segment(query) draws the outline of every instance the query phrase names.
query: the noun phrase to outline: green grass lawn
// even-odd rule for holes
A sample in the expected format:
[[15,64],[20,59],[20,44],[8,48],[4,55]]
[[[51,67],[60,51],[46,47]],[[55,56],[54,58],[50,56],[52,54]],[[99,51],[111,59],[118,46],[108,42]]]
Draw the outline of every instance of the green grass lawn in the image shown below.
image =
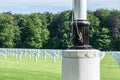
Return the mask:
[[6,59],[8,60],[3,60],[1,56],[0,61],[0,80],[61,80],[61,62],[58,58],[55,63],[51,63],[53,62],[48,58],[50,57],[47,57],[47,60],[43,60],[42,57],[42,56],[40,56],[40,59],[36,62],[35,63],[33,59],[29,60],[27,56],[26,58],[24,57],[23,56],[21,61],[20,61],[14,57],[10,57]]
[[101,62],[101,72],[100,70],[101,74],[101,80],[120,80],[120,70],[119,66],[115,60],[112,56],[107,54],[103,60]]
[[[59,59],[57,59],[55,63],[52,63],[52,62],[48,56],[47,59],[48,60],[44,60],[43,61],[42,56],[41,56],[37,62],[33,62],[35,61],[33,59],[29,60],[26,56],[26,58],[24,57],[23,56],[21,61],[20,61],[14,57],[7,56],[7,60],[3,60],[1,56],[0,59],[0,80],[61,80],[61,63]],[[109,55],[106,55],[104,59],[101,62],[101,80],[120,80],[120,69],[118,65],[114,59]]]

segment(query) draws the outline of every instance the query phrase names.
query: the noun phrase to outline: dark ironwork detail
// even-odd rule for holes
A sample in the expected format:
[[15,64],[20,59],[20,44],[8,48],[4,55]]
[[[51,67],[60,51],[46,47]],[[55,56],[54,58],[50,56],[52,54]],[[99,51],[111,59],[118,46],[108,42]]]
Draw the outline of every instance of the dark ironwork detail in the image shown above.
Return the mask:
[[73,34],[72,32],[73,38],[73,46],[69,48],[72,49],[92,49],[92,48],[89,44],[89,30],[90,22],[87,20],[74,20],[72,24],[73,26]]

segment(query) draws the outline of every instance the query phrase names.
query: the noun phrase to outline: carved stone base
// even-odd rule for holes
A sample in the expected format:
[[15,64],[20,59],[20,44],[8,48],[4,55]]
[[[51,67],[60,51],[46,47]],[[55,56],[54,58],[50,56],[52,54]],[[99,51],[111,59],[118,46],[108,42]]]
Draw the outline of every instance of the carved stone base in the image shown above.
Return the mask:
[[88,45],[81,45],[79,46],[73,46],[69,48],[71,49],[93,49],[92,46]]
[[100,52],[99,50],[91,49],[86,50],[82,49],[84,50],[65,50],[63,51],[62,66],[62,80],[100,80]]

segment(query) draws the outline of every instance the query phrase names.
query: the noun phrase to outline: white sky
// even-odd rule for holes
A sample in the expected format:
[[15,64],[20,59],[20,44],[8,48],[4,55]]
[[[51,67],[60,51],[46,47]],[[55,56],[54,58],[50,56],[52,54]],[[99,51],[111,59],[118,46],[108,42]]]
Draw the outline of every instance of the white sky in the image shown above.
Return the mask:
[[[72,8],[72,0],[0,0],[0,12],[12,11],[10,12],[15,13],[25,13],[40,12],[47,12],[45,11],[54,12],[60,12],[64,10],[71,10]],[[88,0],[88,10],[95,10],[99,8],[112,9],[119,9],[120,11],[120,0]]]

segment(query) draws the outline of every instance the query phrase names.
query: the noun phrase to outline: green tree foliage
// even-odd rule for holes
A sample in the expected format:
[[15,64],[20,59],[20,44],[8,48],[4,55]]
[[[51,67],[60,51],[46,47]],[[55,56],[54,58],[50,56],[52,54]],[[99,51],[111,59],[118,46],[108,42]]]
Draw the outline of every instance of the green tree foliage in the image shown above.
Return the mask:
[[22,35],[26,32],[23,31],[25,26],[27,26],[26,21],[27,23],[27,19],[24,17],[28,15],[16,14],[14,14],[13,16],[15,20],[15,23],[19,26],[20,32],[20,34],[17,38],[17,42],[16,40],[17,44],[16,42],[16,47],[23,47],[21,46],[24,38],[26,38],[26,35]]
[[109,30],[109,35],[111,39],[111,46],[108,48],[112,50],[117,50],[115,49],[119,46],[116,44],[115,46],[115,41],[117,43],[116,41],[118,41],[118,42],[119,44],[119,41],[118,40],[120,40],[117,38],[120,38],[115,36],[120,34],[120,11],[116,10],[108,10],[104,9],[100,9],[96,11],[95,10],[94,14],[98,19],[99,17],[100,22],[100,26],[103,27],[110,29]]
[[109,34],[109,29],[104,27],[102,27],[100,26],[100,22],[99,18],[95,17],[94,15],[90,13],[89,15],[88,13],[88,19],[90,22],[91,23],[90,28],[90,43],[93,47],[101,50],[105,50],[109,49],[110,42],[111,42]]
[[120,51],[120,34],[116,34],[115,36],[115,40],[113,40],[111,45],[111,47],[112,45],[111,50]]
[[100,10],[95,10],[97,11],[93,12],[94,16],[96,16],[100,21],[100,26],[102,27],[106,27],[107,29],[109,25],[108,22],[108,18],[111,12],[110,10],[104,9],[98,9]]
[[[48,41],[44,44],[42,48],[48,48],[46,49],[50,48],[49,49],[53,48],[57,49],[58,47],[59,44],[60,46],[59,42],[60,44],[59,39],[58,40],[55,36],[57,28],[57,26],[54,26],[58,24],[53,22],[55,21],[54,20],[57,18],[55,17],[59,14],[55,14],[47,12],[43,14],[47,15],[46,16],[47,20],[47,25],[48,23],[47,27],[50,33],[49,32],[49,37]],[[57,40],[57,41],[56,42],[56,40]]]
[[14,19],[14,18],[11,14],[5,13],[1,13],[0,16],[0,47],[14,47],[16,44],[17,36],[19,36],[19,27],[15,24]]
[[27,46],[31,48],[40,48],[44,45],[43,44],[48,38],[49,33],[47,29],[47,25],[45,21],[45,16],[41,14],[37,13],[34,13],[29,16],[27,18],[28,21],[27,24],[28,25],[26,29],[27,31],[27,35],[25,36],[27,36],[25,41],[24,41],[26,45]]
[[102,28],[98,31],[100,32],[96,35],[96,42],[94,44],[95,48],[102,50],[109,50],[110,44],[111,42],[109,34],[108,36],[109,30],[108,28]]
[[20,46],[18,47],[29,48],[41,48],[46,41],[46,39],[47,41],[49,37],[47,36],[49,36],[49,32],[47,28],[47,23],[46,16],[42,14],[38,13],[32,13],[32,14],[24,16],[23,15],[19,15],[16,17],[23,16],[21,17],[17,20],[19,27],[20,25],[21,33],[21,39],[18,45]]
[[[71,36],[72,28],[71,21],[72,23],[72,12],[70,11],[62,11],[64,12],[54,14],[52,13],[47,12],[43,13],[22,14],[12,14],[11,12],[1,13],[0,14],[0,47],[8,47],[27,48],[41,48],[60,49],[64,49],[69,48],[72,44],[72,40]],[[99,9],[95,11],[88,11],[88,20],[89,20],[91,24],[89,28],[90,29],[89,33],[90,39],[90,45],[91,45],[95,48],[102,50],[120,50],[118,42],[119,44],[120,42],[120,11],[118,10],[111,10],[103,9]]]
[[[109,23],[109,27],[108,27],[110,31],[111,40],[113,41],[111,42],[111,47],[113,50],[119,50],[119,45],[118,44],[119,44],[119,38],[120,38],[119,35],[120,35],[120,17],[119,18],[120,14],[117,13],[116,11],[115,12],[111,12],[110,16],[108,18],[109,20],[108,23]],[[115,13],[116,12],[116,13]],[[118,43],[118,44],[117,44]]]
[[108,24],[109,26],[108,27],[110,31],[111,38],[114,40],[114,38],[117,36],[115,35],[120,33],[120,19],[118,14],[117,16],[117,14],[112,12],[108,18],[109,22],[108,20]]
[[60,36],[61,47],[64,49],[70,47],[72,45],[71,42],[72,39],[70,35],[72,30],[71,31],[72,25],[71,27],[72,13],[69,11],[64,11],[66,12],[62,12],[58,17],[58,19],[61,23],[58,24],[58,28],[59,26],[58,31],[58,36]]
[[68,48],[71,44],[70,34],[71,32],[71,20],[72,16],[71,18],[71,12],[69,11],[65,11],[61,13],[53,17],[55,18],[53,18],[54,20],[50,23],[49,27],[48,27],[51,33],[50,34],[51,39],[49,43],[50,43],[51,47],[50,45],[51,48],[63,49]]

